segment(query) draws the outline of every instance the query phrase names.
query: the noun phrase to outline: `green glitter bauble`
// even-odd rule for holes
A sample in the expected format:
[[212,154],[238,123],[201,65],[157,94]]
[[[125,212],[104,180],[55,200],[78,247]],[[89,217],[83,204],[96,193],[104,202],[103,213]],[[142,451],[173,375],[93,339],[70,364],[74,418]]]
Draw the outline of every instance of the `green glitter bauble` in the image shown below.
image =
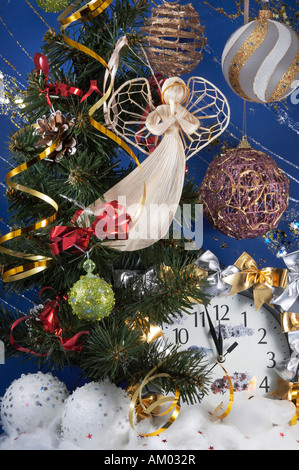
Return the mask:
[[38,6],[43,9],[47,12],[50,12],[57,13],[67,8],[70,3],[70,0],[36,0]]
[[74,285],[70,290],[68,294],[68,301],[72,308],[74,313],[81,319],[88,320],[97,320],[99,321],[110,314],[115,304],[114,292],[110,284],[109,284],[97,275],[92,274],[91,272],[94,268],[94,263],[89,260],[85,262],[83,267],[88,271],[88,274],[81,276],[79,280]]

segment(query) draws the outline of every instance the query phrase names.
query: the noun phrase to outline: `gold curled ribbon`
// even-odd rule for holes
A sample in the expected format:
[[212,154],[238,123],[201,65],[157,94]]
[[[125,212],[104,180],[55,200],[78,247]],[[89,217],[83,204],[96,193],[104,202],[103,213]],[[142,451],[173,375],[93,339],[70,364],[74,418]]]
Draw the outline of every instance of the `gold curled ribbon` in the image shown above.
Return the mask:
[[[25,278],[45,270],[52,260],[52,258],[40,255],[28,254],[16,251],[3,247],[3,243],[21,236],[22,235],[45,227],[54,221],[57,217],[58,207],[57,203],[50,197],[38,191],[10,181],[10,179],[26,170],[50,155],[55,149],[59,141],[58,139],[36,157],[20,165],[9,172],[6,176],[6,182],[9,187],[16,190],[24,192],[40,199],[53,207],[55,211],[53,215],[36,223],[20,229],[14,230],[0,238],[0,252],[4,253],[13,257],[20,258],[32,261],[33,262],[23,265],[21,265],[6,271],[2,275],[3,282],[11,282]],[[39,126],[35,124],[26,127],[15,134],[13,138],[31,128],[34,129]]]
[[[163,395],[158,394],[154,393],[150,393],[145,396],[143,396],[142,401],[142,405],[137,402],[135,411],[137,418],[137,422],[139,422],[143,420],[151,418],[152,415],[147,413],[148,412],[144,412],[144,405],[146,409],[152,404],[163,397]],[[153,411],[153,413],[158,412],[160,408],[161,407],[156,407]]]
[[225,411],[220,415],[217,414],[220,409],[222,408],[223,404],[224,403],[219,403],[221,404],[217,406],[213,413],[216,417],[220,419],[224,419],[230,412],[232,408],[234,399],[234,391],[232,382],[229,375],[228,374],[224,367],[219,363],[218,364],[223,370],[226,376],[228,381],[230,394],[229,401],[228,405]]
[[291,401],[296,407],[296,411],[293,417],[289,423],[291,426],[296,425],[299,414],[299,382],[289,382],[284,380],[280,378],[276,378],[276,389],[271,392],[270,391],[270,395],[280,399]]
[[[139,435],[146,437],[150,437],[159,435],[171,426],[178,416],[180,411],[179,397],[180,397],[179,387],[177,385],[176,388],[175,397],[160,397],[159,395],[157,401],[150,401],[142,398],[142,390],[152,380],[163,377],[172,378],[168,373],[163,373],[155,374],[156,370],[164,363],[162,362],[154,367],[145,377],[141,384],[136,389],[131,400],[129,410],[129,421],[131,426],[135,431],[134,420],[134,416],[137,409],[141,407],[143,413],[147,416],[163,416],[169,414],[173,410],[172,414],[166,423],[157,430],[150,433],[141,433],[137,431]],[[170,406],[166,411],[159,413],[154,413],[154,409],[159,409],[160,406],[168,402],[172,402]]]
[[253,287],[253,293],[256,312],[265,302],[269,304],[273,296],[272,289],[274,287],[280,287],[285,288],[288,282],[287,269],[275,268],[267,267],[260,270],[252,257],[248,253],[244,252],[234,264],[240,271],[240,272],[224,277],[223,281],[233,286],[229,294],[232,295]]
[[[119,137],[97,121],[92,117],[94,113],[102,107],[112,93],[114,82],[110,68],[104,59],[94,51],[83,45],[73,40],[64,34],[65,29],[75,22],[79,20],[83,22],[91,20],[100,14],[109,7],[113,0],[91,0],[85,5],[78,9],[75,13],[71,13],[76,5],[80,4],[82,0],[76,0],[57,18],[61,26],[60,31],[65,42],[72,47],[90,56],[102,64],[106,69],[110,77],[110,83],[100,100],[91,107],[89,111],[90,124],[101,133],[108,137],[118,145],[134,160],[143,175],[141,166],[138,159],[128,145]],[[136,223],[145,204],[146,196],[146,186],[144,181],[144,187],[139,210],[136,214],[134,224]],[[130,227],[132,228],[133,223]]]

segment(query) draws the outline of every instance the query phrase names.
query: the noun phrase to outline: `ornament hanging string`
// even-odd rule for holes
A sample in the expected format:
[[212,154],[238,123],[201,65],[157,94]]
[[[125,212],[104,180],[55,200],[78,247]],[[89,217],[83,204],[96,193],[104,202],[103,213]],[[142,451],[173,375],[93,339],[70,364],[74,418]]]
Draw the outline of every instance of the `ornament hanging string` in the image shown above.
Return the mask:
[[[247,100],[243,99],[243,142],[246,141],[247,143],[247,118],[246,101]],[[244,0],[244,25],[249,23],[249,0]]]
[[[104,106],[112,92],[114,83],[114,76],[116,72],[115,67],[110,68],[104,59],[94,51],[66,36],[65,31],[72,24],[79,20],[83,22],[88,21],[96,17],[108,8],[113,0],[92,0],[73,13],[74,8],[82,2],[78,0],[73,3],[59,16],[58,21],[61,25],[60,32],[66,44],[90,56],[102,64],[106,68],[110,81],[108,88],[98,102],[90,108],[89,113],[90,122],[93,127],[101,133],[108,137],[118,145],[132,158],[139,168],[142,175],[142,169],[138,159],[128,145],[121,139],[118,136],[94,119],[93,115],[102,107]],[[144,182],[143,194],[141,198],[140,207],[131,226],[132,226],[136,223],[145,204],[146,194],[146,187]],[[115,48],[120,48],[126,44],[126,40],[120,41]]]

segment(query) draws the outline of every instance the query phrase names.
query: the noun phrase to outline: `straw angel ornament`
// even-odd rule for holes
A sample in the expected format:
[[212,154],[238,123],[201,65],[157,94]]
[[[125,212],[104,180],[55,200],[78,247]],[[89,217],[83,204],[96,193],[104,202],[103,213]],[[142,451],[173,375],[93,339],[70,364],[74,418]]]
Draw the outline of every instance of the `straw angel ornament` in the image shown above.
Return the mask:
[[[229,122],[229,105],[224,95],[211,83],[199,77],[191,77],[186,84],[181,78],[173,77],[165,81],[161,90],[161,104],[155,108],[153,103],[150,84],[146,78],[136,78],[125,83],[113,94],[108,104],[107,117],[113,131],[148,156],[141,164],[141,171],[138,167],[116,185],[105,193],[105,202],[116,200],[123,202],[132,220],[127,240],[107,240],[107,245],[121,251],[133,251],[147,247],[166,236],[180,201],[185,177],[186,161],[224,132]],[[103,201],[99,199],[88,208],[96,215],[100,213]],[[140,203],[145,183],[146,197],[145,202]],[[155,139],[153,152],[149,151],[149,144]]]

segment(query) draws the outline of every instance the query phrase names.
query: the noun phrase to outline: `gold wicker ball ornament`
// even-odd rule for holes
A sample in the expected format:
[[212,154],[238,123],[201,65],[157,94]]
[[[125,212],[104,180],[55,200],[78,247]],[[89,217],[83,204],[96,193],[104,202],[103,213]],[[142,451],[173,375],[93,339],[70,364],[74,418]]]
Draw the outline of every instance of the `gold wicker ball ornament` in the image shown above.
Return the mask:
[[148,46],[147,51],[148,60],[155,71],[160,72],[169,77],[179,76],[185,73],[189,73],[196,67],[203,57],[202,50],[206,43],[206,39],[204,36],[205,27],[201,25],[199,16],[192,4],[180,5],[176,2],[166,2],[152,9],[152,14],[145,26],[142,29],[147,35]]

